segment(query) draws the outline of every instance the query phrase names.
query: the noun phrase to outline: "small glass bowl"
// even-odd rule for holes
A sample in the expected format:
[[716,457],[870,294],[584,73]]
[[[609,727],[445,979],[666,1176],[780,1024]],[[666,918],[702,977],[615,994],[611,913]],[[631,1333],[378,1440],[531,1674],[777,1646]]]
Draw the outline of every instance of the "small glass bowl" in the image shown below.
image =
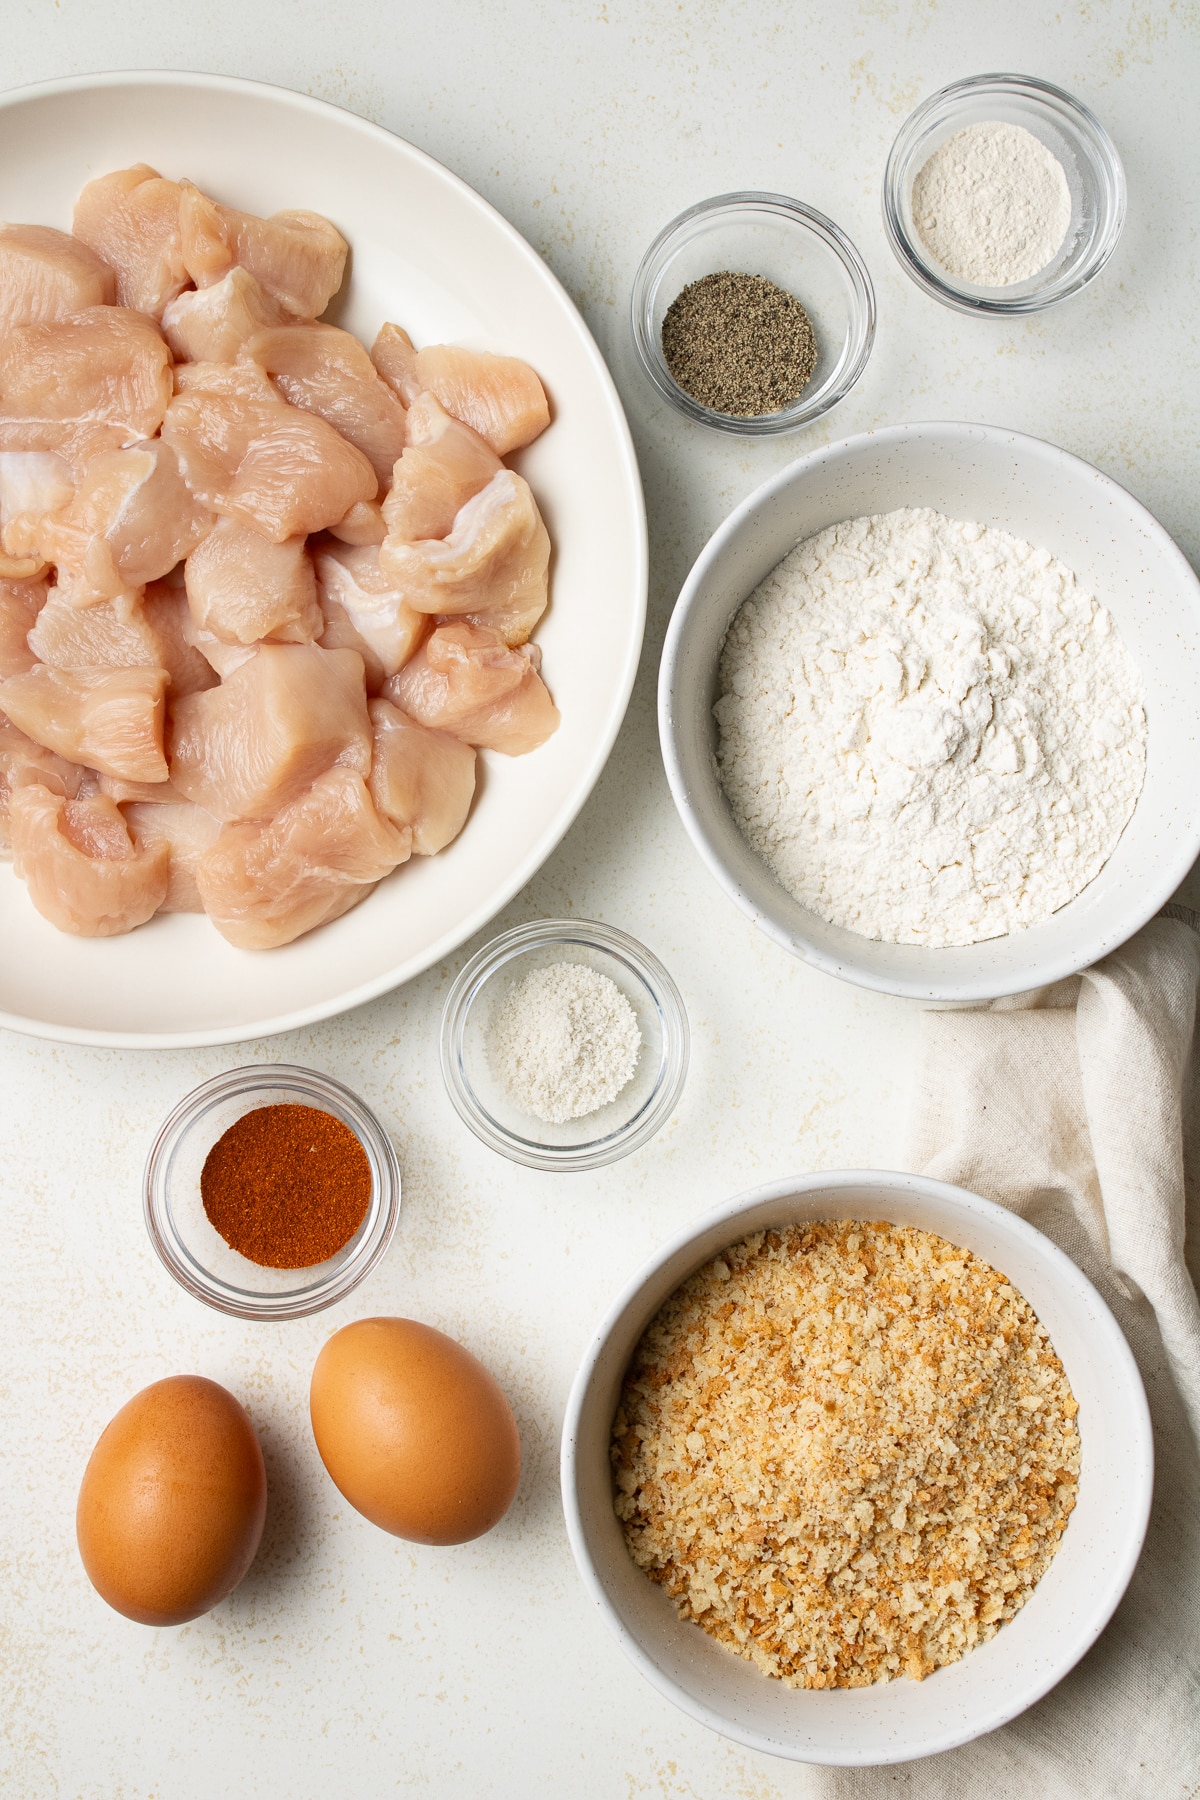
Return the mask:
[[[394,1231],[400,1203],[400,1173],[393,1146],[378,1119],[350,1090],[331,1078],[300,1067],[263,1064],[218,1075],[186,1096],[168,1117],[149,1152],[144,1179],[144,1215],[153,1246],[164,1265],[187,1292],[223,1313],[246,1319],[275,1320],[305,1317],[341,1300],[380,1262]],[[314,1267],[284,1270],[261,1267],[232,1249],[209,1222],[201,1200],[200,1175],[210,1148],[241,1116],[257,1108],[276,1104],[302,1104],[333,1114],[354,1133],[366,1154],[371,1172],[371,1193],[366,1215],[357,1232],[335,1256]]]
[[[628,934],[594,921],[541,920],[509,930],[484,947],[460,972],[446,1000],[441,1027],[441,1065],[450,1099],[463,1120],[484,1143],[513,1161],[542,1170],[580,1171],[610,1164],[643,1145],[675,1111],[687,1074],[691,1038],[684,1003],[671,977],[655,956]],[[493,1006],[532,970],[564,961],[581,963],[612,979],[636,1013],[643,1042],[635,1075],[616,1099],[596,1112],[560,1125],[539,1122],[516,1107],[488,1064],[487,1035]]]
[[[883,180],[882,207],[886,235],[901,265],[919,287],[946,306],[961,312],[1002,316],[1030,314],[1061,303],[1092,281],[1111,257],[1123,228],[1126,206],[1125,176],[1119,156],[1105,128],[1083,104],[1051,83],[1012,73],[971,77],[940,90],[915,110],[901,129],[889,155]],[[930,256],[914,223],[911,200],[914,180],[933,152],[953,134],[973,124],[995,121],[1022,126],[1040,140],[1061,162],[1071,193],[1071,220],[1061,249],[1045,268],[1024,281],[1003,288],[976,286],[950,274]]]
[[[765,436],[789,432],[814,421],[843,400],[863,373],[870,355],[875,331],[875,298],[870,276],[854,245],[830,219],[796,200],[770,193],[738,192],[703,200],[678,216],[652,243],[638,268],[632,291],[632,327],[635,346],[643,368],[657,391],[686,417],[715,429],[742,436]],[[683,288],[704,276],[725,270],[762,275],[794,295],[811,318],[817,342],[817,365],[809,382],[792,405],[771,414],[743,417],[719,412],[697,401],[674,381],[662,352],[661,334],[664,315]]]

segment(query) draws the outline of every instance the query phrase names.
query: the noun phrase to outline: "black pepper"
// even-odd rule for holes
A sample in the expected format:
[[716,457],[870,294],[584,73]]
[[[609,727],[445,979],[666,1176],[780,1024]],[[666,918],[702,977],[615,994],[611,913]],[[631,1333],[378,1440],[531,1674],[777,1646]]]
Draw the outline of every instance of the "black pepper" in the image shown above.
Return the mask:
[[683,288],[666,311],[661,331],[662,352],[673,379],[690,397],[713,410],[737,417],[761,416],[782,410],[796,400],[811,378],[817,362],[817,343],[811,320],[798,299],[766,277],[727,270],[707,275]]

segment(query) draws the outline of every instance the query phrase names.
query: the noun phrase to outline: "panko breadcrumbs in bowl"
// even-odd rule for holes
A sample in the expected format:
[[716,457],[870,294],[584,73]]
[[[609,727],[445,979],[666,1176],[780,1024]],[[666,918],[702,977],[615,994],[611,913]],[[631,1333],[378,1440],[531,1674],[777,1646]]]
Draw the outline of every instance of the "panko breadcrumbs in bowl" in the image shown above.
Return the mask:
[[671,1598],[681,1615],[788,1687],[865,1687],[903,1674],[919,1680],[990,1638],[1022,1607],[1052,1560],[1075,1504],[1080,1466],[1077,1406],[1061,1362],[1029,1303],[995,1267],[929,1231],[885,1222],[835,1220],[754,1232],[702,1266],[668,1298],[641,1337],[624,1382],[611,1436],[617,1509],[631,1557]]

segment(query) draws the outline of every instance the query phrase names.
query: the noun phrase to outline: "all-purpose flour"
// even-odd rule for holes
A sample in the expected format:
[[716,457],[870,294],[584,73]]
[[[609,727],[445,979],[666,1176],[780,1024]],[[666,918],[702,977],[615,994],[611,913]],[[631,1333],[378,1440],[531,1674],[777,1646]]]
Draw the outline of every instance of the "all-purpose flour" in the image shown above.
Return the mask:
[[1050,553],[1003,532],[920,508],[842,522],[795,547],[742,606],[730,626],[720,664],[718,771],[743,836],[791,894],[826,921],[886,942],[947,946],[978,942],[1045,919],[1083,890],[1107,860],[1133,810],[1144,776],[1146,730],[1141,679],[1107,612]]

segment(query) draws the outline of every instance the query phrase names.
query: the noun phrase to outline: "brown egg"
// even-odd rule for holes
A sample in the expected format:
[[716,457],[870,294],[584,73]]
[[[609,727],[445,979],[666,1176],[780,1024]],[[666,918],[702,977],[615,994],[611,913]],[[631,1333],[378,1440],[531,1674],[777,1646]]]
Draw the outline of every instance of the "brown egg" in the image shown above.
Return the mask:
[[380,1317],[361,1320],[340,1330],[324,1346],[314,1367],[310,1395],[311,1420],[318,1450],[334,1483],[353,1507],[382,1529],[408,1540],[437,1545],[458,1544],[483,1534],[501,1519],[514,1497],[520,1475],[520,1442],[513,1414],[503,1392],[483,1365],[456,1341],[428,1326],[408,1319]]
[[86,1572],[103,1599],[128,1618],[149,1625],[178,1625],[207,1612],[233,1590],[248,1571],[261,1539],[266,1507],[266,1476],[259,1443],[245,1410],[228,1391],[208,1378],[179,1375],[155,1383],[140,1391],[117,1413],[98,1440],[84,1474],[77,1505],[77,1541]]

